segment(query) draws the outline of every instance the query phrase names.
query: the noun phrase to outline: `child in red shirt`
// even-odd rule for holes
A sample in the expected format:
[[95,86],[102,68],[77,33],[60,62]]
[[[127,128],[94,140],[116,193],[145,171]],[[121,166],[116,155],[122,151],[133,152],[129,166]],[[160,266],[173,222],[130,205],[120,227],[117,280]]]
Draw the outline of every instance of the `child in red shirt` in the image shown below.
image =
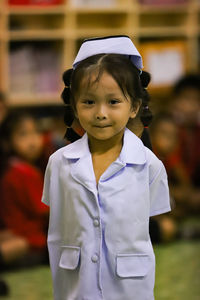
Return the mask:
[[[43,177],[40,170],[34,165],[40,156],[43,146],[42,137],[37,128],[35,120],[30,116],[26,114],[15,114],[13,113],[8,115],[1,125],[0,131],[1,161],[0,190],[1,194],[0,207],[0,212],[1,228],[8,230],[13,234],[24,239],[26,251],[23,251],[28,255],[33,254],[39,257],[43,257],[46,252],[46,232],[48,216],[48,208],[40,202],[42,193],[43,183]],[[16,250],[16,260],[18,257]],[[2,256],[7,254],[3,252]],[[14,256],[11,260],[15,260]]]

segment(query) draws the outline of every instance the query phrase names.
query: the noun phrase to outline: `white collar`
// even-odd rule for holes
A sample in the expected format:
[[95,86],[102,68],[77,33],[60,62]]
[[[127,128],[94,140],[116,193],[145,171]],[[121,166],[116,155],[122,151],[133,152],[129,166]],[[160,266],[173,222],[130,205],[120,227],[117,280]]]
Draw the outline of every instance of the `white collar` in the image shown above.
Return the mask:
[[[135,164],[144,164],[146,161],[146,155],[145,148],[141,140],[134,134],[128,129],[126,127],[124,134],[124,141],[122,149],[119,158],[122,162],[126,163]],[[91,154],[90,153],[88,142],[88,138],[87,133],[85,133],[82,138],[71,144],[65,147],[64,148],[63,154],[65,158],[70,159],[80,159],[80,158]]]

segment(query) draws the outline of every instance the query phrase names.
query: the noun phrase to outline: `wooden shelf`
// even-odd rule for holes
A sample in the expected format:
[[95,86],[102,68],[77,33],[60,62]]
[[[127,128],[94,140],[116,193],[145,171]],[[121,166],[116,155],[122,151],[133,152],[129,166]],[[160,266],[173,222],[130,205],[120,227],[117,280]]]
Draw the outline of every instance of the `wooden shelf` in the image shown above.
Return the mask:
[[185,27],[180,27],[178,28],[174,27],[170,27],[162,28],[164,27],[157,28],[153,27],[149,27],[147,28],[140,28],[138,31],[139,36],[143,38],[144,37],[153,37],[158,38],[158,37],[162,38],[165,37],[173,37],[173,38],[178,36],[179,37],[185,37],[187,33],[185,30]]
[[8,100],[9,105],[12,106],[35,106],[39,104],[45,106],[46,104],[46,106],[54,104],[59,105],[63,105],[61,98],[59,93],[51,94],[21,94],[15,93],[17,94],[10,94]]
[[175,4],[173,5],[141,5],[139,9],[141,15],[142,14],[148,13],[146,14],[152,13],[156,13],[160,15],[160,14],[175,13],[183,13],[183,12],[187,13],[190,8],[190,5],[188,4],[183,4],[179,5]]
[[61,79],[63,71],[71,66],[77,51],[78,46],[84,38],[100,36],[125,34],[131,36],[138,48],[146,40],[158,40],[162,41],[171,40],[183,40],[186,46],[189,63],[189,67],[188,71],[198,71],[200,58],[199,59],[200,37],[200,2],[197,0],[190,0],[187,4],[171,5],[141,5],[138,0],[116,0],[116,5],[110,6],[83,6],[79,7],[71,5],[72,1],[66,0],[63,5],[43,6],[9,6],[7,0],[0,0],[0,88],[5,94],[9,104],[13,106],[22,105],[36,105],[61,104],[60,96],[61,90],[49,95],[41,93],[32,92],[24,94],[23,89],[20,93],[16,93],[10,88],[13,74],[10,71],[10,62],[13,49],[21,45],[35,46],[38,42],[54,44],[54,48],[59,47],[58,57],[60,57],[62,62],[60,68],[56,76]]
[[46,7],[27,6],[18,6],[12,7],[14,6],[8,7],[7,6],[6,13],[8,15],[27,15],[31,14],[42,15],[42,14],[49,15],[61,14],[65,14],[67,9],[65,5],[56,5],[58,6]]
[[67,34],[65,30],[15,30],[8,32],[8,39],[12,41],[29,40],[49,40],[64,39]]
[[69,13],[72,12],[78,14],[90,14],[97,13],[101,14],[112,13],[129,13],[133,11],[134,11],[132,7],[127,7],[129,6],[125,5],[120,4],[113,7],[90,7],[72,7],[74,6],[68,7],[66,11]]

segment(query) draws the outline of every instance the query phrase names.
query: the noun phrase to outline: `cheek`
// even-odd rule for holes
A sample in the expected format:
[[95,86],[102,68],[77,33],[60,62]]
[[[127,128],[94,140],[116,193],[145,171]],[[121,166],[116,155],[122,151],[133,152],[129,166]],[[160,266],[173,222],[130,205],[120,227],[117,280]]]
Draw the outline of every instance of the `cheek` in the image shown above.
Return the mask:
[[42,136],[40,135],[36,135],[34,145],[36,146],[34,147],[38,149],[39,152],[43,147],[44,145]]
[[93,114],[93,110],[91,109],[86,109],[80,108],[77,104],[76,115],[76,116],[79,120],[88,121],[92,118]]
[[80,120],[84,120],[86,118],[85,114],[81,109],[80,111],[77,107],[76,114],[76,118],[78,118]]
[[24,152],[26,149],[26,140],[25,142],[23,138],[19,138],[17,139],[13,139],[12,143],[12,147],[14,151],[15,152],[19,152],[17,153]]
[[75,116],[78,118],[82,116],[83,112],[79,104],[80,103],[77,103],[74,110]]

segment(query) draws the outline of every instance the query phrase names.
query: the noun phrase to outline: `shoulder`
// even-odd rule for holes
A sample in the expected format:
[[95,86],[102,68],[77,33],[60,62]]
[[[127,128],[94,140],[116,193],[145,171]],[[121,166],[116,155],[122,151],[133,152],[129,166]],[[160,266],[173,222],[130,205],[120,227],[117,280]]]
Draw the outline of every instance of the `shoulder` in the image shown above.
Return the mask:
[[51,155],[49,161],[52,163],[58,163],[64,159],[66,159],[71,160],[69,159],[75,160],[80,158],[86,155],[89,153],[88,140],[86,133],[82,138],[68,145],[61,148],[55,152]]
[[30,164],[25,161],[22,160],[17,158],[11,158],[8,165],[7,173],[18,173],[26,175],[32,173],[39,171],[37,168]]
[[160,174],[162,173],[166,173],[165,168],[162,161],[148,148],[144,146],[146,155],[146,158],[149,170],[150,176],[150,180],[152,180]]
[[61,159],[67,155],[64,154],[69,153],[73,154],[76,149],[78,149],[78,146],[79,144],[77,140],[76,142],[74,142],[63,147],[59,149],[52,154],[51,155],[49,158],[49,160],[53,162],[57,162],[61,160],[63,160]]
[[122,150],[122,156],[125,161],[125,162],[134,164],[143,165],[145,164],[151,169],[149,170],[153,172],[160,169],[162,165],[162,163],[150,149],[145,146],[142,142],[140,138],[139,138],[133,133],[130,130],[126,129],[124,139],[124,146]]
[[155,167],[156,168],[161,166],[162,165],[162,161],[148,148],[145,145],[144,148],[146,157],[147,163],[153,167]]
[[71,157],[67,157],[67,154],[71,154],[73,157],[73,154],[78,147],[77,142],[73,142],[75,143],[72,143],[59,149],[52,154],[49,158],[48,162],[47,169],[52,170],[50,169],[54,169],[54,170],[58,168],[58,169],[63,165],[68,165],[69,163],[69,159],[67,159]]
[[2,182],[6,183],[11,183],[15,184],[19,183],[20,184],[24,183],[28,181],[37,180],[42,181],[42,175],[39,169],[21,160],[17,159],[11,159],[9,163],[9,165],[2,178]]
[[65,151],[71,144],[68,145],[63,147],[59,149],[52,154],[50,155],[49,160],[51,161],[55,161],[55,162],[60,160],[62,158],[63,154]]

